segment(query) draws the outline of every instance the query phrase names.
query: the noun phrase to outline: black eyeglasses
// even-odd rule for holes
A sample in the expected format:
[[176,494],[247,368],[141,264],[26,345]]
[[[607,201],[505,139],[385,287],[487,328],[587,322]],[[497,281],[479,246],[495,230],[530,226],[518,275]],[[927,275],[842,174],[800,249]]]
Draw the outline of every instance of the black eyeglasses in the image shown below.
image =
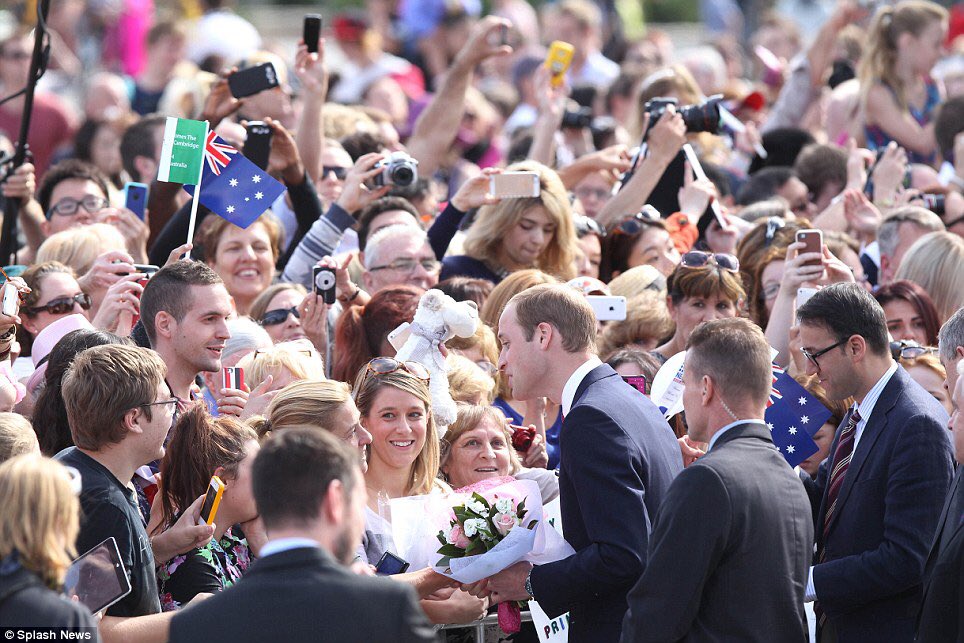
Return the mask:
[[168,400],[157,401],[140,405],[142,407],[149,407],[158,405],[163,406],[170,404],[174,405],[173,407],[173,411],[176,412],[179,401],[176,397]]
[[850,337],[848,336],[832,345],[820,350],[811,353],[807,348],[800,348],[801,352],[815,367],[819,372],[820,366],[817,360],[818,358],[832,350],[843,345],[849,341]]
[[266,311],[258,322],[262,327],[277,325],[285,322],[289,315],[293,315],[295,318],[300,319],[300,313],[296,307],[293,307],[285,309],[275,309]]
[[88,213],[93,214],[108,206],[109,201],[105,198],[93,195],[88,195],[79,200],[71,197],[65,197],[49,209],[48,218],[55,214],[63,216],[72,216],[76,214],[81,206]]
[[415,271],[417,266],[420,265],[427,272],[431,274],[440,270],[441,263],[433,258],[424,258],[420,259],[406,258],[400,258],[386,265],[376,266],[369,268],[370,272],[381,270],[391,270],[406,274],[411,274]]
[[76,304],[79,304],[83,310],[89,310],[92,305],[92,300],[89,294],[83,293],[79,293],[73,296],[57,298],[44,305],[32,307],[24,310],[25,313],[32,316],[44,311],[54,315],[60,315],[69,313],[73,311]]
[[739,272],[739,262],[737,258],[731,254],[721,253],[717,253],[713,254],[700,251],[691,251],[682,255],[681,260],[681,266],[688,268],[700,268],[709,265],[714,264],[722,269],[733,272]]
[[897,360],[904,359],[914,359],[923,355],[937,353],[937,349],[933,347],[923,346],[917,342],[912,340],[899,340],[890,342],[889,346],[893,359]]
[[385,357],[379,357],[371,360],[367,365],[367,372],[379,375],[386,375],[395,372],[399,370],[403,370],[424,381],[430,381],[430,375],[426,368],[420,363],[411,361],[401,362],[393,358]]
[[332,172],[337,180],[344,180],[346,179],[349,168],[337,166],[323,166],[320,176],[320,180],[325,180],[328,176]]

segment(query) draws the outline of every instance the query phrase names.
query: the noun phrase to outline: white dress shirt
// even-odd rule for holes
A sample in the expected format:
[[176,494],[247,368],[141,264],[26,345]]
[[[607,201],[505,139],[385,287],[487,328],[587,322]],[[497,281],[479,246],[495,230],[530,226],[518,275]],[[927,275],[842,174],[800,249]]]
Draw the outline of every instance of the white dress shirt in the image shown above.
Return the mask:
[[575,370],[565,384],[562,394],[561,406],[563,415],[567,415],[572,407],[577,389],[585,377],[594,369],[602,364],[600,359],[594,355]]
[[311,538],[291,537],[289,538],[283,538],[272,540],[266,543],[261,549],[259,558],[264,558],[270,555],[280,553],[294,549],[311,547],[321,549],[321,544]]
[[[889,368],[864,397],[863,402],[855,403],[852,409],[858,412],[861,418],[855,428],[855,434],[853,452],[855,454],[863,432],[870,418],[883,390],[887,385],[898,368],[897,362],[892,362]],[[807,585],[805,593],[805,601],[813,601],[817,599],[813,580],[813,566],[810,566]],[[831,452],[830,459],[835,455]],[[817,527],[822,529],[822,525]]]
[[742,420],[737,420],[719,429],[711,438],[708,444],[707,453],[709,453],[717,441],[724,433],[737,426],[748,424],[758,424],[762,426],[766,426],[765,421],[758,419],[740,419]]

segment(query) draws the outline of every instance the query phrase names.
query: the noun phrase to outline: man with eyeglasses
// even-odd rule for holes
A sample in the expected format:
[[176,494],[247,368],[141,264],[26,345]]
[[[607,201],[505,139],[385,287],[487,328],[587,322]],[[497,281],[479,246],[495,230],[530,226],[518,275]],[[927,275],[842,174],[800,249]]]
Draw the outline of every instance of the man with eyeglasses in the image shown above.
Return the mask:
[[380,230],[368,240],[363,257],[364,272],[363,280],[366,290],[372,294],[388,286],[408,284],[427,289],[434,287],[438,282],[440,265],[430,245],[425,232],[412,226],[396,224]]
[[942,406],[891,358],[885,315],[879,304],[857,284],[834,284],[817,292],[797,313],[807,374],[816,376],[831,400],[854,398],[855,402],[838,429],[827,460],[821,465],[816,481],[805,480],[819,506],[815,528],[817,546],[804,597],[815,602],[818,641],[914,641],[915,615],[921,603],[924,562],[933,539],[952,474],[952,452],[947,430],[948,415]]

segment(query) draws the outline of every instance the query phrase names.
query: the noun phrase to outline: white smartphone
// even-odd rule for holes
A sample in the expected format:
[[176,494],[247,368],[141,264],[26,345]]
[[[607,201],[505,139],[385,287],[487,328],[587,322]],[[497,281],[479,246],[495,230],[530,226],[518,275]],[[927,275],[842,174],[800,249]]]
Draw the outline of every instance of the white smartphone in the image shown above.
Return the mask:
[[531,198],[540,196],[540,184],[539,175],[535,172],[504,172],[500,174],[494,174],[490,176],[490,193],[494,196],[502,198]]
[[411,334],[410,325],[408,322],[404,322],[397,327],[397,328],[390,332],[387,338],[390,344],[398,351],[400,351]]
[[2,313],[7,316],[12,316],[16,315],[19,302],[19,292],[15,285],[11,283],[7,283],[3,285],[2,308]]
[[594,311],[598,321],[614,321],[625,320],[627,315],[626,300],[625,296],[606,296],[590,295],[586,298]]
[[817,293],[818,289],[806,287],[802,287],[797,289],[796,304],[796,308],[798,309],[804,305],[813,295]]

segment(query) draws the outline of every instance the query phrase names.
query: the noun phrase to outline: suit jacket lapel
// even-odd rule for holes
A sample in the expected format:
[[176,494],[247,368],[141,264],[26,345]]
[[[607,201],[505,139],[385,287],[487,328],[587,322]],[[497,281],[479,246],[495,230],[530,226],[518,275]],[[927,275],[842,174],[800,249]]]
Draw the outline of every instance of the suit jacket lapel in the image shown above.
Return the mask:
[[607,364],[603,363],[592,370],[583,378],[576,390],[570,412],[577,405],[579,400],[588,388],[592,384],[606,377],[618,375],[614,369]]
[[831,528],[843,511],[843,506],[848,498],[851,490],[860,473],[862,467],[869,457],[876,442],[886,427],[888,422],[887,416],[896,404],[901,395],[904,383],[902,369],[898,369],[884,388],[876,403],[872,413],[863,430],[859,442],[856,446],[837,499],[837,507],[831,520]]

